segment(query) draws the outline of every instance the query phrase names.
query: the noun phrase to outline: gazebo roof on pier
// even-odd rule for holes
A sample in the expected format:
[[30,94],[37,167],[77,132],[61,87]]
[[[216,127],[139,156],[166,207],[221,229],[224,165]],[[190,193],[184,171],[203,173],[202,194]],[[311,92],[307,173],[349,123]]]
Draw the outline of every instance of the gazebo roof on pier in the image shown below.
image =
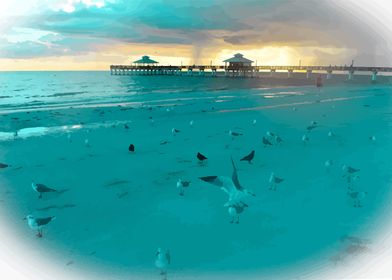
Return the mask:
[[234,57],[224,60],[223,62],[236,63],[252,63],[253,61],[243,57],[243,55],[239,53],[238,53],[234,55]]
[[156,61],[149,58],[151,57],[147,56],[143,56],[142,58],[138,60],[133,62],[133,63],[144,64],[155,64],[159,62]]

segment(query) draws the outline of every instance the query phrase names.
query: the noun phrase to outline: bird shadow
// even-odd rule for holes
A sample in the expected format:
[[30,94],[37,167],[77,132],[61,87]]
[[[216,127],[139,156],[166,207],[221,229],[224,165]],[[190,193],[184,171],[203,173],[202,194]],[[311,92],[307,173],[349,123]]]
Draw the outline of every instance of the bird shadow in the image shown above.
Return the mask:
[[68,208],[73,208],[77,206],[74,204],[65,204],[63,205],[52,205],[40,208],[36,208],[37,211],[48,211],[54,209],[60,210]]

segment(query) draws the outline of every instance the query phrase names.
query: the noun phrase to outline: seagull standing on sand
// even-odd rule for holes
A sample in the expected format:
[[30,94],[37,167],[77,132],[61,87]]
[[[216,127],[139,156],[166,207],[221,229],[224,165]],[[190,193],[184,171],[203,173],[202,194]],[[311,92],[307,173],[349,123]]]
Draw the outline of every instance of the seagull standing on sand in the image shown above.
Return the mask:
[[274,172],[272,172],[269,179],[269,183],[270,185],[269,190],[273,190],[276,191],[277,189],[277,185],[283,182],[285,180],[282,178],[278,178],[280,177],[275,176]]
[[239,222],[239,216],[245,209],[245,208],[249,206],[241,201],[240,202],[232,204],[227,205],[228,207],[228,212],[229,214],[232,218],[230,222],[230,223],[234,223],[234,221],[237,225]]
[[271,139],[275,137],[277,135],[275,133],[268,131],[267,130],[266,135],[267,137]]
[[255,118],[252,122],[252,125],[255,126],[257,122],[257,120]]
[[305,146],[309,141],[309,138],[305,133],[302,137],[302,141]]
[[175,137],[176,134],[180,132],[181,131],[175,128],[172,128],[172,132],[171,130],[173,136],[174,135]]
[[171,258],[169,250],[167,248],[165,251],[160,248],[159,247],[156,253],[155,265],[159,270],[160,268],[160,275],[166,275],[167,273],[167,268],[170,264],[171,262]]
[[36,234],[39,238],[43,237],[43,229],[45,225],[46,225],[56,218],[55,216],[48,217],[44,218],[37,218],[33,217],[35,216],[29,215],[25,217],[25,220],[27,220],[27,222],[30,228],[34,230],[37,230],[37,234]]
[[181,196],[185,196],[184,195],[185,188],[189,187],[190,183],[190,181],[184,181],[180,179],[177,182],[176,186],[179,191],[179,195]]
[[353,181],[354,181],[360,177],[357,174],[360,170],[344,164],[342,167],[343,172],[345,172],[345,173],[342,177],[347,179],[348,187],[350,189],[352,189],[352,185]]
[[50,188],[43,184],[37,184],[34,182],[33,181],[31,185],[33,189],[33,190],[39,193],[39,198],[42,198],[42,194],[44,193],[53,192],[58,192],[57,190]]
[[244,135],[241,133],[230,130],[229,131],[229,135],[233,136],[232,137],[233,140],[235,137],[236,137]]
[[87,139],[85,139],[84,143],[86,147],[90,147],[89,140]]
[[199,163],[203,163],[206,162],[206,161],[208,158],[199,152],[198,152],[196,156],[199,161]]
[[224,206],[228,207],[228,206],[237,204],[241,202],[245,198],[249,196],[255,196],[255,194],[242,186],[241,185],[238,178],[238,174],[233,159],[231,159],[233,170],[231,178],[226,176],[211,176],[199,177],[201,180],[211,184],[217,186],[227,194],[229,198],[228,199]]
[[263,136],[262,141],[262,142],[264,146],[264,147],[271,146],[272,146],[272,144],[267,138]]
[[325,167],[327,172],[329,172],[331,167],[333,166],[333,160],[326,160],[324,164]]
[[191,128],[193,128],[194,122],[194,120],[191,120],[189,124]]
[[128,151],[131,152],[135,152],[135,148],[134,144],[130,144],[128,148]]
[[332,138],[336,135],[331,131],[328,132],[328,137],[331,138]]
[[370,136],[369,139],[372,143],[375,143],[376,141],[376,137],[374,136]]
[[253,163],[251,162],[253,159],[255,155],[255,151],[253,149],[249,154],[243,157],[240,161],[248,161],[249,164]]
[[350,191],[352,192],[348,192],[349,197],[354,200],[354,207],[362,207],[361,202],[362,199],[366,197],[367,193],[368,192],[360,191]]
[[283,140],[280,136],[276,135],[275,138],[275,143],[279,145],[283,142]]

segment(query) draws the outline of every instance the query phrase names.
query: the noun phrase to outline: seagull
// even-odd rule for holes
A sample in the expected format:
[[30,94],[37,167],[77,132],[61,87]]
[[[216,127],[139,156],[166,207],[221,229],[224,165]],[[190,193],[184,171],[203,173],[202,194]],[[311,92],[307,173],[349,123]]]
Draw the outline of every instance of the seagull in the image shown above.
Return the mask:
[[262,142],[264,145],[264,147],[271,146],[272,146],[272,144],[267,138],[263,136],[262,141]]
[[129,129],[129,126],[126,124],[124,124],[124,128],[127,129]]
[[173,135],[175,135],[181,131],[175,128],[172,128],[172,131],[171,131]]
[[292,108],[293,111],[297,111],[297,108],[295,107]]
[[355,191],[352,191],[348,193],[348,194],[351,199],[353,199],[354,203],[354,207],[362,207],[361,202],[362,199],[366,197],[367,193],[368,192],[361,191],[357,192],[359,191],[353,192]]
[[198,151],[197,155],[196,155],[200,163],[201,162],[202,163],[203,162],[208,159],[208,158],[199,152]]
[[134,144],[130,144],[128,150],[131,152],[135,152],[135,148]]
[[333,137],[336,135],[331,131],[328,132],[328,137],[332,138]]
[[244,134],[237,132],[235,132],[231,130],[229,131],[229,135],[233,136],[233,138],[238,136],[242,136]]
[[194,120],[191,120],[189,124],[191,128],[192,126],[193,128],[194,122]]
[[89,140],[87,139],[85,139],[84,143],[86,147],[90,147]]
[[56,218],[55,216],[48,217],[42,218],[35,218],[34,216],[30,215],[29,215],[25,217],[25,220],[27,220],[27,222],[30,228],[34,230],[37,230],[37,234],[36,234],[39,238],[43,237],[43,227]]
[[255,126],[257,122],[257,120],[255,118],[252,122],[252,125]]
[[0,163],[0,169],[3,169],[9,167],[10,165],[4,163]]
[[357,169],[350,166],[344,165],[343,164],[342,169],[345,173],[342,177],[346,177],[348,185],[348,189],[350,190],[354,187],[352,185],[355,180],[359,179],[359,176],[355,174],[357,173],[361,170],[359,169]]
[[282,143],[283,141],[283,140],[280,136],[276,135],[275,137],[275,141],[278,145]]
[[269,190],[272,190],[276,191],[277,187],[277,185],[283,182],[285,180],[282,178],[280,178],[276,176],[275,175],[273,171],[270,176],[269,181],[270,185]]
[[152,119],[150,121],[150,125],[153,126],[154,126],[155,121]]
[[302,141],[305,146],[306,144],[309,140],[309,138],[305,133],[302,138]]
[[255,151],[253,149],[249,154],[243,157],[240,161],[248,161],[249,164],[251,164],[251,162],[253,159],[255,155]]
[[176,185],[179,190],[179,194],[180,196],[184,196],[184,188],[189,187],[190,183],[190,181],[183,181],[180,179],[178,180]]
[[241,186],[238,177],[237,170],[234,163],[233,159],[231,159],[232,164],[233,168],[232,177],[222,176],[211,176],[199,177],[201,180],[211,184],[217,186],[226,193],[229,197],[228,201],[226,202],[224,206],[228,207],[228,206],[241,202],[242,199],[248,196],[255,196],[255,194],[247,189]]
[[328,172],[330,168],[334,163],[333,160],[326,160],[324,164],[325,167]]
[[370,136],[369,139],[371,142],[375,143],[376,141],[376,137],[374,136]]
[[32,185],[33,190],[39,193],[39,198],[42,198],[42,194],[44,193],[53,192],[58,192],[57,190],[50,188],[43,184],[32,182],[31,187]]
[[273,138],[277,135],[275,133],[268,131],[266,133],[267,137],[272,138]]
[[308,129],[306,130],[310,132],[311,131],[316,128],[317,128],[317,125],[316,124],[313,124],[308,126],[307,127],[306,129]]
[[164,251],[160,248],[159,247],[156,253],[155,266],[159,269],[161,270],[160,275],[166,275],[167,273],[167,267],[170,265],[171,261],[170,253],[168,249],[167,249]]
[[72,137],[71,134],[67,134],[67,138],[69,143],[73,142],[72,141]]
[[227,205],[229,214],[232,218],[230,222],[230,223],[234,223],[235,218],[236,219],[235,223],[239,224],[239,216],[245,209],[248,205],[241,201],[240,202],[233,204],[231,204]]
[[357,169],[350,166],[348,166],[344,164],[342,167],[342,170],[348,174],[352,174],[356,173],[360,171],[360,169]]

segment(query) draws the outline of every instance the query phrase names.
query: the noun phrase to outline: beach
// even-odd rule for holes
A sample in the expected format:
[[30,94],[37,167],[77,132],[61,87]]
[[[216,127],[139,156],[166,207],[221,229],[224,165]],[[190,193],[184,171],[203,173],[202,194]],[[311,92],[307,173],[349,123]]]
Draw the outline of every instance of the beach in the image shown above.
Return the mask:
[[[33,248],[45,257],[67,270],[97,271],[123,279],[135,274],[150,279],[161,279],[153,261],[158,247],[170,248],[172,260],[168,273],[168,279],[211,279],[211,275],[238,280],[238,275],[268,279],[273,275],[285,279],[323,273],[327,269],[334,269],[337,263],[349,266],[352,261],[367,255],[377,234],[376,230],[384,226],[391,193],[389,186],[392,170],[389,162],[392,113],[390,84],[336,83],[327,84],[319,90],[310,82],[295,85],[275,82],[263,83],[254,79],[239,79],[184,77],[112,77],[106,72],[67,73],[63,72],[45,74],[27,71],[8,83],[9,77],[3,75],[0,96],[0,161],[11,166],[0,170],[0,203],[4,222],[9,223],[26,247]],[[228,197],[220,189],[198,179],[203,176],[221,175],[232,177],[231,156],[235,162],[241,184],[256,194],[245,201],[249,206],[241,215],[239,224],[232,224],[225,203]],[[368,192],[360,207],[355,207],[348,193],[343,164],[360,169],[360,175],[354,183],[354,190]],[[38,239],[22,218],[29,214],[42,217],[55,215],[56,219],[44,229],[44,238]],[[40,200],[31,187],[32,181],[48,185],[63,192],[46,194]],[[282,144],[262,145],[262,138],[269,130],[283,138]],[[268,190],[271,171],[283,178],[276,191]],[[175,184],[180,178],[191,182],[182,197]],[[253,150],[256,154],[252,164],[239,160]],[[199,152],[209,157],[207,163],[201,164],[195,156]],[[135,152],[128,151],[129,144],[134,144]],[[229,135],[229,131],[238,132],[238,136]],[[326,169],[326,160],[334,163]],[[309,140],[305,143],[302,139],[305,134]]]

